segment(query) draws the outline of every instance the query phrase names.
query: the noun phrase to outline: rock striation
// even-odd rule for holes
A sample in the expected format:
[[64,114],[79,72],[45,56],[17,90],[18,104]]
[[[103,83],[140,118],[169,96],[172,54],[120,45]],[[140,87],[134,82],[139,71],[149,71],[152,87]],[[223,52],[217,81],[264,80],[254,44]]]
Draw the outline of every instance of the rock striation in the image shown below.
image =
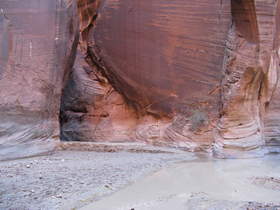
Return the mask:
[[180,0],[166,1],[160,0],[148,1],[114,0],[82,0],[14,1],[8,0],[0,3],[0,53],[0,153],[3,157],[12,156],[22,156],[49,151],[54,147],[56,140],[71,141],[114,142],[144,142],[155,145],[175,147],[191,151],[204,151],[211,152],[218,157],[225,158],[263,156],[267,151],[269,146],[277,149],[280,145],[280,121],[278,100],[280,96],[279,84],[280,28],[280,0],[200,0],[192,1]]
[[224,77],[221,84],[222,108],[220,114],[220,119],[217,125],[217,136],[215,142],[215,150],[218,155],[225,156],[262,155],[265,151],[263,147],[265,144],[265,126],[271,129],[270,119],[266,125],[264,124],[265,116],[267,112],[278,82],[279,66],[279,37],[280,33],[279,28],[279,3],[276,1],[261,1],[245,0],[243,1],[233,1],[231,6],[232,22],[226,42],[226,47],[224,65]]
[[0,1],[0,95],[0,154],[1,158],[13,158],[48,152],[54,149],[56,140],[59,138],[59,113],[61,94],[64,81],[67,77],[67,69],[71,68],[71,63],[73,63],[79,38],[78,25],[78,21],[76,13],[76,4],[71,2],[52,0],[43,1],[39,0],[29,0],[25,1],[17,0]]

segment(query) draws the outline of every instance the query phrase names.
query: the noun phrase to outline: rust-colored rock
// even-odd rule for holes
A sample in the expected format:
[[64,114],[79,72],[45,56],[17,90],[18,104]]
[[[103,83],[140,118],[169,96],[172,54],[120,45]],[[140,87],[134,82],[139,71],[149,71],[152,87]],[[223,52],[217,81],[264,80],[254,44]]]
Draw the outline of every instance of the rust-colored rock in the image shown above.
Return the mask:
[[54,149],[55,141],[59,136],[59,123],[58,119],[63,78],[67,76],[66,69],[70,67],[73,60],[74,62],[76,46],[78,42],[78,23],[75,12],[76,5],[65,1],[50,0],[44,1],[32,0],[20,1],[22,0],[0,1],[0,115],[0,159],[12,158],[37,154],[47,152]]
[[[81,1],[79,9],[83,12],[81,32],[88,34],[81,37],[88,37],[87,43],[80,46],[88,45],[88,62],[93,72],[97,72],[99,76],[91,79],[91,84],[88,76],[87,85],[104,91],[99,98],[103,97],[101,104],[98,99],[92,101],[83,112],[83,116],[77,117],[73,120],[69,120],[75,111],[75,107],[66,117],[67,123],[62,131],[65,135],[66,139],[73,140],[77,139],[98,141],[102,140],[113,141],[148,141],[155,144],[179,145],[191,149],[198,149],[202,145],[208,146],[213,140],[211,133],[215,121],[218,117],[219,87],[222,76],[222,68],[224,53],[224,43],[227,36],[230,19],[230,4],[218,1],[214,3],[201,0],[194,4],[186,4],[185,1],[179,0],[170,2],[156,1],[151,4],[147,2],[129,1],[100,1],[100,6],[98,10],[88,5],[97,5],[97,1]],[[77,84],[80,77],[87,75],[88,69],[82,70],[78,68],[73,71]],[[74,125],[78,118],[82,120],[78,130]],[[114,94],[106,90],[109,82]],[[80,136],[70,134],[82,132]],[[116,109],[118,113],[112,113],[112,109]],[[86,19],[92,20],[91,26]],[[100,86],[95,82],[99,80],[104,82],[99,82]],[[94,19],[96,13],[100,15]],[[74,94],[66,90],[65,93]],[[100,94],[100,90],[94,92]],[[90,102],[86,98],[85,103]],[[81,44],[86,40],[82,39]]]
[[279,6],[277,1],[264,1],[242,0],[240,1],[232,1],[231,14],[232,12],[232,23],[227,41],[225,57],[224,70],[225,76],[222,82],[221,102],[222,106],[220,119],[217,128],[217,133],[214,150],[218,156],[225,157],[245,157],[265,154],[265,139],[264,120],[268,110],[273,94],[276,90],[278,80],[279,64],[279,54],[278,56],[279,42]]
[[[60,123],[60,138],[67,141],[126,142],[141,141],[156,145],[163,145],[179,147],[192,151],[202,150],[212,152],[219,157],[240,157],[259,156],[266,153],[266,144],[279,146],[280,121],[278,101],[280,94],[278,86],[279,65],[280,5],[279,1],[263,0],[198,0],[194,1],[178,0],[169,1],[157,0],[152,1],[120,0],[95,0],[41,1],[29,0],[24,2],[8,0],[0,3],[1,58],[0,77],[1,145],[18,145],[23,142],[31,146],[57,135]],[[58,112],[60,108],[60,118],[58,122]]]

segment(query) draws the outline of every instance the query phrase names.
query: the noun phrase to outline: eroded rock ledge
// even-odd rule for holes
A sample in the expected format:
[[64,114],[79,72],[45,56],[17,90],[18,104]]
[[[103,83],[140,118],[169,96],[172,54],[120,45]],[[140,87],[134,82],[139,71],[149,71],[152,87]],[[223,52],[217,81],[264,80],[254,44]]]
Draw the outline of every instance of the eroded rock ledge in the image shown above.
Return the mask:
[[278,0],[248,0],[214,1],[198,0],[190,4],[183,0],[166,1],[96,0],[84,0],[12,1],[0,2],[0,42],[1,46],[0,85],[0,122],[0,157],[14,156],[15,157],[50,151],[58,138],[65,141],[122,142],[144,142],[155,145],[175,147],[191,151],[203,151],[212,152],[219,157],[252,157],[264,155],[268,145],[276,150],[280,146],[279,135],[280,118],[278,106],[279,92],[278,84],[279,66],[280,4]]

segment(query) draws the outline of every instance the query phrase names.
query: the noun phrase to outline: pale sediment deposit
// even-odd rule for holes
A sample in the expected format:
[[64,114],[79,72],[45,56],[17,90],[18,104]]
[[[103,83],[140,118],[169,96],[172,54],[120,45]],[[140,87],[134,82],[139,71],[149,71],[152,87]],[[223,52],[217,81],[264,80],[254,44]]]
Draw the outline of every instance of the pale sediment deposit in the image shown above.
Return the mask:
[[199,159],[181,162],[160,170],[146,177],[139,179],[138,181],[114,194],[82,208],[84,210],[169,210],[173,209],[180,210],[212,210],[216,209],[231,210],[253,210],[257,209],[268,210],[276,210],[280,209],[280,167],[279,165],[280,155],[270,155],[265,158],[257,159],[229,160]]
[[268,155],[264,158],[254,159],[239,159],[227,160],[215,159],[191,153],[133,153],[125,152],[111,153],[62,151],[50,156],[46,156],[17,160],[6,161],[0,163],[0,209],[7,210],[21,209],[19,210],[58,209],[123,210],[169,210],[174,209],[179,210],[194,209],[205,210],[212,209],[245,210],[249,209],[276,210],[280,208],[280,168],[279,164],[280,155]]

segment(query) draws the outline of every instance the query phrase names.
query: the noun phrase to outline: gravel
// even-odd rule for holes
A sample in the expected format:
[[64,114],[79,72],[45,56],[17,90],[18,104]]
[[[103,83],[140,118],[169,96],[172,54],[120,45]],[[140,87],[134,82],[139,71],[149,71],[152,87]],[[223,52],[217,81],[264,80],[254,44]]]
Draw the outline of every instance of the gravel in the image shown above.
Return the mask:
[[60,151],[51,156],[44,156],[18,160],[0,162],[0,209],[20,210],[55,209],[75,209],[81,207],[112,193],[124,187],[142,177],[172,163],[180,161],[195,159],[194,155],[189,153],[181,154],[167,154],[158,153],[154,154],[146,153],[130,153],[126,152],[110,153],[85,152],[71,151]]

